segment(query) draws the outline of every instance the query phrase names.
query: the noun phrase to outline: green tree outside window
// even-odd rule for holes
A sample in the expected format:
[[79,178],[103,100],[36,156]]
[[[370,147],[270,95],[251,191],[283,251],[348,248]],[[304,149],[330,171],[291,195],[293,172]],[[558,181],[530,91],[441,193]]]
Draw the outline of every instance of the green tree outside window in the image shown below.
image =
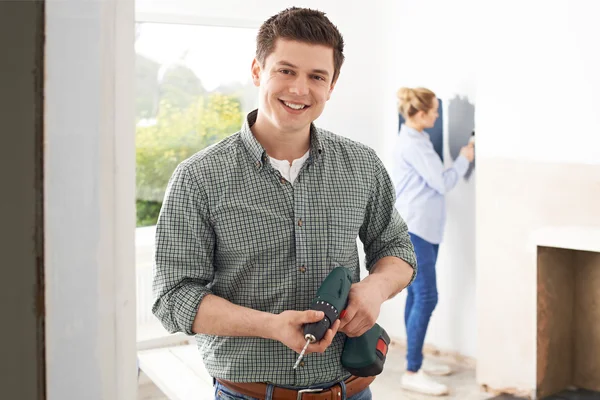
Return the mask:
[[177,165],[197,152],[217,142],[240,129],[243,119],[241,100],[243,93],[224,93],[217,91],[206,93],[200,81],[190,69],[180,64],[164,71],[161,81],[157,83],[156,78],[160,73],[158,65],[143,57],[137,56],[137,91],[136,164],[137,227],[156,224],[166,187],[171,176]]

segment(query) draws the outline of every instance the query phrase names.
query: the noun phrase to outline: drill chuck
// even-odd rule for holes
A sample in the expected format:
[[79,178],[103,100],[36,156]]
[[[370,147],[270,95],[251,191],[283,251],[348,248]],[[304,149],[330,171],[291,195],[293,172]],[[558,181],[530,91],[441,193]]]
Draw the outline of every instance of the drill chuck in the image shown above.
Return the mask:
[[313,335],[309,333],[310,334],[305,334],[305,340],[310,341],[308,342],[313,343],[317,341],[316,337]]
[[304,327],[304,332],[306,340],[311,340],[311,342],[320,341],[334,322],[339,318],[339,311],[332,305],[326,301],[317,299],[314,303],[311,309],[318,311],[323,311],[325,315],[321,321],[314,323],[306,324]]

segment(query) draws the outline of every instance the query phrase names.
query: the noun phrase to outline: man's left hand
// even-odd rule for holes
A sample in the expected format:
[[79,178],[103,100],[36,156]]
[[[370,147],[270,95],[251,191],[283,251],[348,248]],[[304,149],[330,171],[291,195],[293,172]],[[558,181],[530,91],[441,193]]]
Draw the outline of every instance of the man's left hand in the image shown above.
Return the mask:
[[376,322],[379,315],[382,303],[386,300],[381,293],[381,287],[377,285],[375,280],[366,282],[366,280],[352,285],[349,294],[347,307],[343,316],[339,330],[350,337],[358,337],[373,327]]

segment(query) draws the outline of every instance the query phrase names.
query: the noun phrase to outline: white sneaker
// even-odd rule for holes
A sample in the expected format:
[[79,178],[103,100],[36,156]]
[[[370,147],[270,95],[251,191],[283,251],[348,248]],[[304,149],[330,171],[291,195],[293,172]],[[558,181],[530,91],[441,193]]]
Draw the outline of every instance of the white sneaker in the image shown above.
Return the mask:
[[449,394],[448,386],[437,382],[428,376],[421,370],[419,372],[412,374],[404,373],[401,380],[401,385],[404,389],[424,394],[436,396],[440,396]]
[[451,368],[447,365],[434,362],[425,360],[421,368],[427,375],[444,376],[449,375],[453,372]]
[[[444,376],[452,374],[453,372],[452,368],[448,365],[439,363],[435,361],[424,359],[421,368],[425,373],[429,375],[440,376]],[[407,364],[405,361],[404,368],[407,368]]]

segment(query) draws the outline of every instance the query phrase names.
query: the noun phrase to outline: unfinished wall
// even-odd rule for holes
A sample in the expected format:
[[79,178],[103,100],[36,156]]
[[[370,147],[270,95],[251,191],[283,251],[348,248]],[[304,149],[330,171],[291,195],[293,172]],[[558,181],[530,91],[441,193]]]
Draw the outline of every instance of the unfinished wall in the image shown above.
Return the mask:
[[0,147],[0,182],[2,182],[0,216],[2,227],[0,231],[0,250],[3,258],[0,264],[0,314],[3,318],[0,333],[0,397],[9,399],[36,400],[45,398],[44,363],[44,345],[43,250],[42,175],[43,159],[42,155],[43,135],[42,123],[43,75],[44,2],[20,2],[0,1],[0,48],[3,52],[0,67],[0,119],[2,123],[2,136]]
[[600,34],[600,26],[594,22],[598,5],[582,1],[522,2],[510,1],[490,7],[480,14],[482,22],[477,33],[482,40],[478,43],[477,150],[477,257],[477,380],[493,389],[511,389],[533,394],[536,386],[536,278],[535,255],[530,244],[532,232],[546,226],[600,226],[600,117],[597,112],[600,104],[597,94],[600,90],[600,57],[592,51]]

